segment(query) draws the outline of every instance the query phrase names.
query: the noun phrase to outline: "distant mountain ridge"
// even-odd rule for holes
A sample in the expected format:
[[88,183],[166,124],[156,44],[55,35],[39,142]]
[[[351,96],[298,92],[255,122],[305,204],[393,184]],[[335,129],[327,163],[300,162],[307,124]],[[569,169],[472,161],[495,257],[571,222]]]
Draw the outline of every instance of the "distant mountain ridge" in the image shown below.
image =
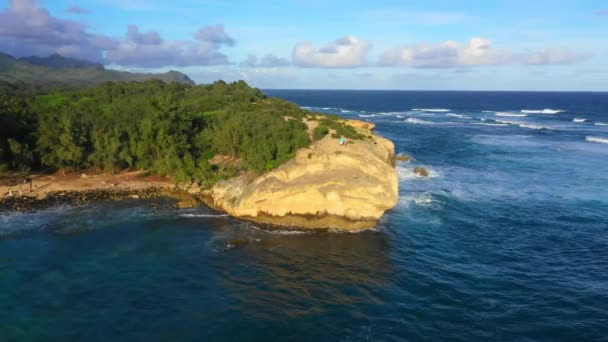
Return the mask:
[[171,71],[159,74],[149,73],[135,73],[106,69],[102,64],[63,56],[58,54],[53,54],[47,57],[28,57],[16,58],[8,54],[0,52],[0,82],[29,84],[42,87],[52,87],[71,88],[91,86],[110,81],[116,82],[127,81],[143,82],[152,79],[157,79],[167,83],[175,82],[194,85],[195,83],[186,75],[177,71]]
[[79,68],[92,67],[100,69],[106,69],[102,64],[74,58],[66,57],[56,53],[55,53],[47,57],[40,57],[36,56],[24,57],[19,58],[20,61],[23,61],[33,65],[44,66],[52,68]]

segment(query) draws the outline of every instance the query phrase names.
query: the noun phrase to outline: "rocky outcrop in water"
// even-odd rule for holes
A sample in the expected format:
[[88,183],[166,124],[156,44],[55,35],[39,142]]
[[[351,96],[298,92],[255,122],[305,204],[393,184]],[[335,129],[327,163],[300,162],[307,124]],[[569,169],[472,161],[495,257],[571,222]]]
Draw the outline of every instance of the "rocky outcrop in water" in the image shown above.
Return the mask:
[[220,183],[204,193],[205,203],[217,209],[222,210],[233,216],[257,222],[308,228],[329,228],[355,230],[373,227],[384,213],[396,205],[398,198],[398,182],[395,166],[394,143],[372,133],[373,124],[361,121],[352,120],[347,122],[365,135],[366,139],[353,141],[344,146],[329,135],[306,148],[298,151],[295,158],[276,169],[259,177],[248,174]]

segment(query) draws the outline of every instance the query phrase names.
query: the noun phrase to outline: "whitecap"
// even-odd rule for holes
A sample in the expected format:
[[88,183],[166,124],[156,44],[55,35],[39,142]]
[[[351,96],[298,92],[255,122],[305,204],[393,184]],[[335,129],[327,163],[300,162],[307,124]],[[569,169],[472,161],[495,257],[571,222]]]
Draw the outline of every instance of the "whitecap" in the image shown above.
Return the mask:
[[380,115],[372,114],[368,115],[362,114],[357,115],[360,117],[368,118],[373,117],[377,117]]
[[595,142],[599,143],[608,144],[608,138],[598,137],[590,136],[586,136],[585,140],[589,142]]
[[414,108],[411,110],[415,111],[430,112],[449,112],[450,110],[451,109],[437,108]]
[[473,123],[477,125],[492,126],[497,126],[501,127],[508,126],[507,124],[501,123]]
[[446,113],[446,116],[453,117],[455,117],[463,119],[472,119],[472,117],[463,115],[461,114],[448,113],[447,115]]
[[398,177],[400,181],[420,180],[437,178],[442,176],[436,171],[427,167],[425,167],[429,174],[428,176],[421,176],[415,173],[414,172],[415,167],[410,164],[400,163],[396,168]]
[[409,118],[405,120],[406,123],[417,124],[426,124],[431,125],[435,123],[431,122],[415,118]]
[[496,116],[505,117],[526,117],[527,115],[528,114],[523,114],[508,112],[496,112],[495,114]]
[[572,121],[575,123],[582,123],[587,121],[587,119],[583,118],[574,118]]
[[556,114],[564,112],[564,110],[560,110],[545,108],[546,109],[538,110],[521,110],[521,113],[530,114]]
[[482,111],[482,113],[496,113],[496,111]]
[[593,124],[596,126],[608,126],[608,124],[606,123],[601,122],[597,122]]
[[543,129],[547,129],[546,127],[537,125],[529,124],[528,124],[523,123],[519,125],[519,127],[533,129],[539,129],[537,130]]
[[189,213],[187,214],[182,214],[179,216],[184,217],[203,218],[213,218],[222,217],[226,217],[229,215],[223,214],[195,214]]
[[541,126],[527,123],[519,121],[500,120],[496,120],[497,122],[505,124],[515,125],[523,128],[536,129],[546,129],[546,127]]

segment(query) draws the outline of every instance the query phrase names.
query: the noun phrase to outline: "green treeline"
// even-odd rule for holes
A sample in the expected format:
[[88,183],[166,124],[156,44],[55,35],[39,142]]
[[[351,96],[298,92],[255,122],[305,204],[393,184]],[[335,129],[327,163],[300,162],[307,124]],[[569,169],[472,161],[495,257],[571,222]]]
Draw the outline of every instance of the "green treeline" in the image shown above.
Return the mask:
[[279,99],[266,97],[260,90],[250,87],[243,81],[228,84],[222,81],[209,85],[194,86],[176,83],[168,84],[154,80],[141,83],[106,83],[92,88],[59,91],[44,95],[35,95],[35,91],[4,85],[0,94],[0,171],[12,170],[23,171],[46,168],[64,168],[81,169],[93,166],[112,171],[139,168],[163,175],[173,175],[179,180],[207,180],[217,175],[217,168],[207,161],[217,153],[240,157],[242,169],[261,172],[274,168],[293,157],[296,150],[310,143],[302,118],[308,113],[295,105]]
[[[293,157],[298,149],[310,145],[310,139],[303,119],[318,121],[319,126],[313,131],[313,139],[320,139],[330,133],[335,137],[342,135],[350,139],[364,139],[353,127],[342,123],[340,117],[307,112],[291,102],[265,96],[259,89],[251,88],[243,80],[229,84],[222,81],[209,85],[167,84],[157,80],[143,82],[106,83],[90,88],[50,91],[27,84],[0,83],[0,175],[8,171],[23,172],[33,170],[66,168],[76,170],[94,167],[112,172],[130,169],[144,169],[154,174],[174,176],[177,181],[195,181],[210,184],[219,179],[232,176],[241,171],[253,171],[259,173],[275,168]],[[240,162],[231,166],[211,165],[208,161],[217,154],[238,158]]]

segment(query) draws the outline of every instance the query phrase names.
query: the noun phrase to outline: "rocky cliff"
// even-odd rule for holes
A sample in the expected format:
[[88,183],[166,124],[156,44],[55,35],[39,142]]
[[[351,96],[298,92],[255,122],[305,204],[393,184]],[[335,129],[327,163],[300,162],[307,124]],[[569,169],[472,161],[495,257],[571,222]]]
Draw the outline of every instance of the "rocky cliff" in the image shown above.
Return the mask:
[[[295,158],[276,169],[258,177],[250,174],[219,183],[205,193],[205,203],[233,216],[256,222],[311,228],[329,228],[351,230],[356,230],[374,227],[385,211],[394,207],[398,199],[398,182],[395,166],[394,143],[371,132],[374,124],[349,119],[348,123],[366,136],[365,140],[357,140],[343,146],[334,138],[329,135],[315,142],[309,147],[298,151]],[[314,120],[308,123],[314,125]]]

